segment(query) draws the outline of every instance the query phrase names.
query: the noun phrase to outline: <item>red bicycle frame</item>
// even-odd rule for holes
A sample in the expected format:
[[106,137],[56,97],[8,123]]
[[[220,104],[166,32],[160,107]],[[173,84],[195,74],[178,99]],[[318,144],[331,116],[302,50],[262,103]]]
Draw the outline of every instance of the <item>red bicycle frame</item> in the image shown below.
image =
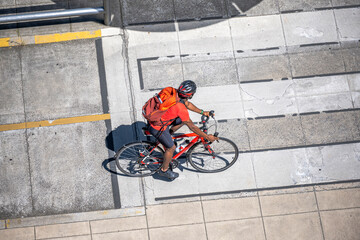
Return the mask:
[[[196,143],[197,143],[200,138],[202,142],[205,146],[206,142],[203,137],[201,137],[195,133],[189,133],[187,134],[183,134],[175,136],[172,136],[172,139],[185,138],[194,137],[187,145],[187,146],[174,156],[172,159],[175,160],[178,158],[190,148]],[[156,147],[160,144],[159,140],[154,147],[153,147],[149,153],[149,154],[156,149]],[[212,152],[209,146],[208,145],[207,148],[208,149],[211,154]],[[152,162],[152,164],[156,164],[159,162]],[[145,133],[150,135],[150,133],[146,132]],[[145,164],[142,160],[141,163]],[[144,157],[146,156],[141,156]]]

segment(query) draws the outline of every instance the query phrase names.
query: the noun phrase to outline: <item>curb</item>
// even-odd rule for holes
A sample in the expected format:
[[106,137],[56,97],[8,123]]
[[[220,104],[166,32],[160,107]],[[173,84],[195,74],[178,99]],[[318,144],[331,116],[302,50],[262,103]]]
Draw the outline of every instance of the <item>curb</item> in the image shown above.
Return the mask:
[[10,229],[15,228],[30,227],[48,225],[70,223],[109,219],[118,218],[128,217],[139,216],[145,215],[145,207],[136,207],[134,208],[128,208],[111,210],[95,211],[91,212],[75,213],[65,214],[53,215],[34,217],[20,218],[0,220],[0,229]]

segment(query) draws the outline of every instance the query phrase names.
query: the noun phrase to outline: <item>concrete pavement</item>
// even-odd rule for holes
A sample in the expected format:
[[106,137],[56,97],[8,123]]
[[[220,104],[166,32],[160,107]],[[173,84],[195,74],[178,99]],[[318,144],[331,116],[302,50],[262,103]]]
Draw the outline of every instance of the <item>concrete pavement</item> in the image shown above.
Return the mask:
[[[173,6],[158,0],[156,4],[140,1],[122,1],[124,28],[108,28],[91,22],[78,24],[80,31],[91,31],[101,27],[101,34],[88,39],[35,44],[25,41],[20,46],[0,48],[0,93],[0,126],[6,130],[0,131],[1,153],[0,219],[116,209],[130,209],[138,207],[160,208],[160,204],[202,204],[209,198],[239,198],[246,192],[257,193],[257,189],[292,187],[338,181],[359,181],[360,137],[359,85],[360,80],[359,49],[360,30],[358,25],[360,13],[358,1],[313,1],[290,3],[286,1],[258,1],[209,1],[200,5],[191,0],[186,7],[175,1]],[[215,174],[200,174],[183,163],[178,170],[180,177],[174,182],[163,181],[155,176],[142,179],[130,178],[117,173],[114,163],[109,159],[122,145],[131,141],[145,139],[141,134],[142,118],[140,112],[143,103],[161,88],[169,85],[176,86],[185,78],[195,80],[200,88],[192,101],[203,109],[215,109],[221,135],[235,141],[242,153],[237,163],[226,172]],[[48,26],[43,23],[41,28],[14,26],[0,32],[2,38],[16,37],[29,38],[55,33],[76,33],[71,22]],[[265,214],[253,216],[263,230],[257,233],[272,239],[266,229]],[[193,229],[211,237],[213,233],[203,228],[205,220],[201,220],[200,228]],[[322,209],[305,210],[309,220]],[[313,231],[331,239],[323,226]],[[88,231],[89,221],[82,235],[91,235]],[[7,9],[13,5],[6,1],[2,8]],[[191,118],[197,122],[200,116],[192,113]],[[28,231],[37,233],[33,223]],[[348,220],[347,212],[338,214]],[[94,121],[94,116],[106,117]],[[16,130],[8,126],[21,125]],[[140,229],[152,229],[148,225]],[[61,237],[56,235],[41,238]],[[320,216],[321,222],[327,221]]]
[[277,190],[248,192],[234,198],[225,197],[214,200],[208,197],[183,203],[176,203],[148,206],[144,208],[133,208],[76,214],[71,214],[48,217],[42,217],[6,220],[5,223],[8,229],[0,230],[0,239],[34,239],[145,239],[153,240],[158,239],[261,239],[338,239],[357,240],[359,235],[360,201],[360,190],[358,182],[349,184],[317,185],[310,187],[299,187]]

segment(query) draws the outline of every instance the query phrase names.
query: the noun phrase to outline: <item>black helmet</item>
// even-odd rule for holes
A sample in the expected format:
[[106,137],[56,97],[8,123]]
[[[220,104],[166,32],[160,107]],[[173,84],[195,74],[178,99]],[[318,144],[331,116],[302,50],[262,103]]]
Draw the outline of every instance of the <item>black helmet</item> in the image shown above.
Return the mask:
[[178,94],[180,98],[191,99],[194,94],[195,94],[196,90],[196,85],[193,81],[189,80],[185,80],[187,81],[182,82],[179,87],[178,90]]

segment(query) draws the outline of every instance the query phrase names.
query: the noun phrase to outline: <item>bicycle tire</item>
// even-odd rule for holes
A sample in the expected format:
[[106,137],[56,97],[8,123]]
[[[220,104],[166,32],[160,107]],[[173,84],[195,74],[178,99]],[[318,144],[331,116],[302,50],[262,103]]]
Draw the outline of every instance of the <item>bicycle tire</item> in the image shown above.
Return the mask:
[[[156,148],[150,155],[150,157],[145,160],[145,164],[140,164],[140,162],[144,158],[140,156],[140,152],[147,154],[149,149],[151,149],[155,146],[153,142],[144,141],[142,142],[135,142],[127,144],[120,149],[115,156],[115,161],[118,168],[121,172],[129,176],[136,177],[142,177],[149,176],[153,174],[159,170],[162,164],[162,160],[160,161],[163,157],[163,153],[164,153],[163,149],[158,146]],[[151,163],[154,162],[154,164]]]
[[207,150],[202,142],[198,142],[189,149],[187,156],[187,158],[190,163],[192,167],[201,172],[210,173],[214,173],[223,171],[227,169],[233,165],[237,161],[239,153],[238,149],[234,142],[230,140],[225,138],[219,137],[219,140],[215,141],[209,145],[214,152],[214,155]]

